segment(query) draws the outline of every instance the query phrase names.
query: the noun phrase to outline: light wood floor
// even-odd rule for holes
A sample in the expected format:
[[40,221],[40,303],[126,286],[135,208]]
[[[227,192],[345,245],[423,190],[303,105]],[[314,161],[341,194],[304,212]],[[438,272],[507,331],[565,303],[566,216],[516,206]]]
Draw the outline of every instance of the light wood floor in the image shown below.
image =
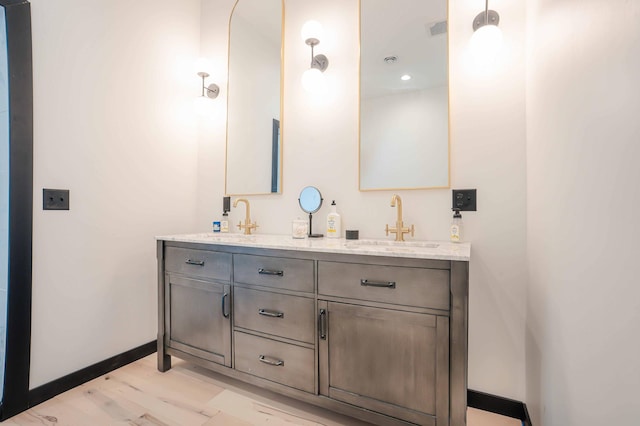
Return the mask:
[[[112,425],[239,426],[263,425],[268,426],[333,426],[337,425],[364,426],[369,424],[346,417],[263,390],[211,372],[173,357],[173,368],[164,374],[156,370],[156,357],[152,355],[82,385],[41,404],[2,423],[3,426],[25,425],[88,426]],[[468,409],[468,426],[521,426],[520,421],[474,409]]]

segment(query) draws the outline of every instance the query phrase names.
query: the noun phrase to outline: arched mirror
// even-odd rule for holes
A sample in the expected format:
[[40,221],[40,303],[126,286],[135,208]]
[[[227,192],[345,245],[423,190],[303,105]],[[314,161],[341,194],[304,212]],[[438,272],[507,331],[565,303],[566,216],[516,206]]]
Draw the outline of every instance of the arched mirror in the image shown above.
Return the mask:
[[237,0],[230,17],[229,44],[228,101],[225,191],[227,195],[246,195],[280,193],[282,189],[282,78],[284,0]]
[[361,53],[360,64],[360,105],[359,184],[360,190],[449,188],[449,116],[447,34],[447,0],[360,0]]

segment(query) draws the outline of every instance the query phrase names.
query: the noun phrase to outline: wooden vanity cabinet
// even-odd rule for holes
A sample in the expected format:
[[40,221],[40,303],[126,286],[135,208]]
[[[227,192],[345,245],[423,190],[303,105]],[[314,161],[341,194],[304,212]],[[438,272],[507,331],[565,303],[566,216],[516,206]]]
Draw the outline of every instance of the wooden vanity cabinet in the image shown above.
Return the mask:
[[231,293],[231,285],[199,280],[167,273],[165,280],[167,284],[167,297],[169,301],[168,318],[168,346],[194,355],[210,361],[230,367],[231,363],[231,329],[228,311],[230,307],[230,301],[227,301]]
[[466,425],[468,273],[468,262],[370,256],[158,241],[159,305],[158,369],[165,372],[170,366],[170,355],[177,356],[243,381],[379,425],[461,426]]
[[269,256],[238,254],[233,254],[234,288],[234,328],[235,368],[239,371],[311,394],[316,394],[315,353],[315,294],[314,261],[309,259],[298,259],[274,255]]
[[158,253],[164,261],[164,267],[159,278],[159,301],[162,305],[159,310],[159,331],[164,330],[161,337],[159,332],[159,369],[164,372],[171,366],[166,352],[176,351],[194,356],[207,361],[231,367],[232,359],[231,323],[230,319],[231,301],[231,254],[221,252],[173,247],[166,247],[164,251]]
[[[333,262],[320,262],[318,278],[319,297],[318,310],[319,321],[320,393],[334,399],[421,425],[448,424],[449,410],[449,270]],[[323,297],[332,297],[334,301],[322,300]],[[437,307],[439,310],[423,310],[430,307]]]

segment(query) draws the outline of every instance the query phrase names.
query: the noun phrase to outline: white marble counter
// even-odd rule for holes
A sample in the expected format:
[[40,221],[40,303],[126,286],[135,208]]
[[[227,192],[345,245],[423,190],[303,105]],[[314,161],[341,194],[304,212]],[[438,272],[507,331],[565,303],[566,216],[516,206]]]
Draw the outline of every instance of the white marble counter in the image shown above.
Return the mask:
[[426,241],[408,240],[404,242],[396,242],[392,240],[373,240],[369,239],[355,240],[320,238],[293,239],[290,235],[278,235],[258,234],[252,235],[212,233],[158,236],[156,240],[231,246],[318,252],[413,258],[443,260],[470,261],[470,243],[453,243],[446,241]]

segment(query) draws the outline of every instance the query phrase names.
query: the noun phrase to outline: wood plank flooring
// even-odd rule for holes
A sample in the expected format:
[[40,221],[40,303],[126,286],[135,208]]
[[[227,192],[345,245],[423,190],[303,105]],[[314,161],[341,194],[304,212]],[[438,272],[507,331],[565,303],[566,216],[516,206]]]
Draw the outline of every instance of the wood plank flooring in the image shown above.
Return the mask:
[[[103,425],[164,426],[335,426],[364,426],[369,424],[257,388],[223,376],[174,358],[172,369],[165,373],[157,372],[155,355],[151,355],[75,388],[1,423],[4,426],[42,425],[61,426],[99,426]],[[470,408],[468,414],[468,426],[521,426],[521,421]]]

